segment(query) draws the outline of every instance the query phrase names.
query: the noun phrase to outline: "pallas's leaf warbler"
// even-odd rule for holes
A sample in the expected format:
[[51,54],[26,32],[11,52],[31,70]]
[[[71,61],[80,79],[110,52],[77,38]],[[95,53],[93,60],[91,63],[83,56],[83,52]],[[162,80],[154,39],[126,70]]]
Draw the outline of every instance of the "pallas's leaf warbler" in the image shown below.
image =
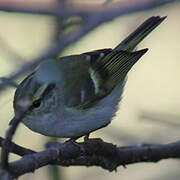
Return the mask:
[[144,49],[136,51],[134,49],[147,35],[161,23],[166,17],[155,16],[148,19],[133,32],[121,42],[118,46],[113,49],[102,49],[81,54],[57,58],[52,58],[42,61],[38,67],[20,83],[15,93],[14,100],[14,106],[15,116],[23,111],[24,115],[22,122],[32,130],[47,136],[77,138],[88,134],[100,128],[107,126],[111,121],[117,110],[117,106],[120,100],[126,80],[127,73],[138,60],[146,53],[148,49]]

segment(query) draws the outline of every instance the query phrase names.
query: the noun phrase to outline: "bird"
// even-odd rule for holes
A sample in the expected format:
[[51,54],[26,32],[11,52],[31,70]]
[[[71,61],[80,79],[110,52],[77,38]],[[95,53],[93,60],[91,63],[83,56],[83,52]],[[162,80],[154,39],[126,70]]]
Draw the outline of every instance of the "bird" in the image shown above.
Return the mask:
[[37,66],[35,70],[28,75],[18,86],[15,92],[13,104],[15,116],[17,116],[20,112],[24,114],[22,118],[22,123],[33,131],[41,134],[47,136],[63,138],[70,138],[70,140],[76,140],[81,137],[88,138],[90,133],[106,126],[110,124],[118,109],[118,105],[121,100],[124,87],[126,83],[127,75],[132,66],[149,50],[147,48],[140,50],[136,50],[136,46],[151,32],[167,17],[153,16],[145,21],[134,31],[128,36],[118,45],[114,49],[108,48],[87,52],[80,54],[61,57],[56,57],[45,59]]

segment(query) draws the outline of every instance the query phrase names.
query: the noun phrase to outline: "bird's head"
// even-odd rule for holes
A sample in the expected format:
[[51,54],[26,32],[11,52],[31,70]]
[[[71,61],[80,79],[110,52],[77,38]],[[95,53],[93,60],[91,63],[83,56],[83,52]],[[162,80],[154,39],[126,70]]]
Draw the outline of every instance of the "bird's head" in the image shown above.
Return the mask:
[[21,82],[16,90],[14,98],[13,106],[14,106],[15,115],[20,113],[25,112],[25,115],[23,120],[27,118],[36,119],[34,118],[38,115],[39,116],[43,114],[50,113],[48,112],[53,111],[56,95],[56,91],[55,91],[57,83],[59,79],[59,74],[56,62],[51,59],[49,60],[43,61],[35,71],[28,76]]

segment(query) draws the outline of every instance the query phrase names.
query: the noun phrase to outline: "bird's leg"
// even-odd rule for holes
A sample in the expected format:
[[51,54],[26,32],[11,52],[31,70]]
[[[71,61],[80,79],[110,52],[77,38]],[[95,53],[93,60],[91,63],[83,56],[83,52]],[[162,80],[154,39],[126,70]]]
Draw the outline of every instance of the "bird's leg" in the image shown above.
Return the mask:
[[84,142],[85,142],[89,140],[90,133],[89,133],[85,135],[84,138]]

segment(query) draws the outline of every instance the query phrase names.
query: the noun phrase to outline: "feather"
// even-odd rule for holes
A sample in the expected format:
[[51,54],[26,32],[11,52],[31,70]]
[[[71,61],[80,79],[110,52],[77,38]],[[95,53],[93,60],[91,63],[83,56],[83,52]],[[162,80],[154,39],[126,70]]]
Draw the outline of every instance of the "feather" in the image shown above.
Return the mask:
[[132,51],[143,39],[159,25],[166,17],[167,16],[163,17],[157,16],[153,16],[148,19],[142,24],[132,33],[119,44],[115,49],[116,50],[121,50]]

